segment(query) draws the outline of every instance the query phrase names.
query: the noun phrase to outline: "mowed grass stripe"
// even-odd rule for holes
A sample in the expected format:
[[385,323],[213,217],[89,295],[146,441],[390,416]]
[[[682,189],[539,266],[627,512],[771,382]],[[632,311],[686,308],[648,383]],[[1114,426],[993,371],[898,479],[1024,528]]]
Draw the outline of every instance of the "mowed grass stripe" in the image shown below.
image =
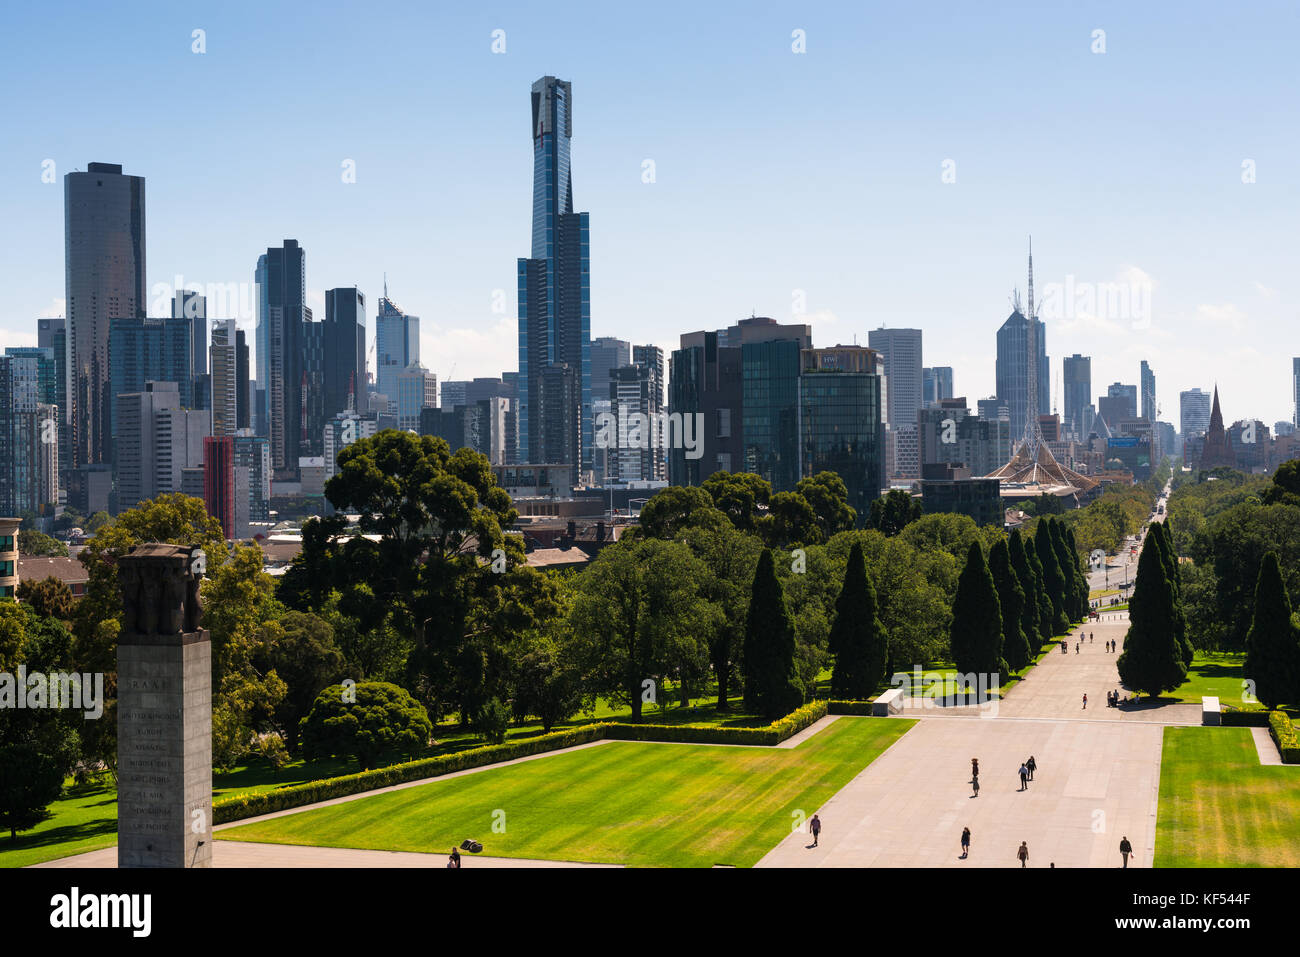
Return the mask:
[[[445,853],[466,838],[479,839],[493,856],[627,864],[633,866],[709,866],[716,863],[751,866],[790,832],[795,809],[809,816],[912,726],[912,720],[842,717],[794,749],[720,747],[642,742],[615,742],[219,831],[220,839],[351,848]],[[491,832],[496,811],[505,812],[505,833]]]
[[1159,867],[1300,867],[1300,767],[1261,766],[1250,728],[1171,727],[1164,730],[1156,840],[1155,865]]

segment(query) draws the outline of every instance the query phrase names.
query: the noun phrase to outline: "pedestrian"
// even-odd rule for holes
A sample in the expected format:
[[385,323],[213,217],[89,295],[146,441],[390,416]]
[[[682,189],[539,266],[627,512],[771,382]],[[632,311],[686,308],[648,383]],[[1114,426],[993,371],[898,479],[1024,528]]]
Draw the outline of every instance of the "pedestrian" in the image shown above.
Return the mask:
[[980,785],[977,777],[972,779],[973,796],[977,798],[978,796]]
[[448,862],[446,866],[449,869],[460,869],[461,865],[461,858],[458,849],[454,847],[452,847]]
[[1068,645],[1066,641],[1062,640],[1060,645],[1062,654],[1068,654]]
[[810,822],[810,830],[814,838],[812,847],[817,847],[818,845],[820,832],[822,826],[818,815],[814,814]]
[[1086,709],[1087,705],[1087,695],[1088,694],[1084,693],[1082,698],[1083,704],[1083,709],[1087,710]]
[[972,768],[971,769],[972,778],[973,780],[978,778],[979,771],[978,760],[977,758],[972,758],[971,761]]
[[964,859],[968,857],[971,838],[971,835],[969,827],[964,827],[961,837],[961,842],[962,851],[961,858]]
[[1089,642],[1093,644],[1094,638],[1093,632],[1089,632]]
[[1020,861],[1023,868],[1027,866],[1027,861],[1029,857],[1029,853],[1027,847],[1027,842],[1022,841],[1020,847],[1017,852],[1017,857]]
[[1019,769],[1019,775],[1021,783],[1021,791],[1027,790],[1028,776],[1028,769],[1023,763]]
[[1129,857],[1132,853],[1132,847],[1126,836],[1123,836],[1119,847],[1123,860],[1123,867],[1127,869],[1127,865]]
[[1029,773],[1029,780],[1033,781],[1034,777],[1034,773],[1036,770],[1036,759],[1031,755],[1026,763],[1026,768]]

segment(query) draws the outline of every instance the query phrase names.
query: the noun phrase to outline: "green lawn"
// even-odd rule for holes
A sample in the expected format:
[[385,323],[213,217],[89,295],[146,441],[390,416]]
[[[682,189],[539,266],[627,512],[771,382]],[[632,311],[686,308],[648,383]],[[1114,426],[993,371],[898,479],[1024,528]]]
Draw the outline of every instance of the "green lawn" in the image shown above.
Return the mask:
[[1157,822],[1155,867],[1300,867],[1300,766],[1260,766],[1250,728],[1169,727],[1164,730]]
[[[0,868],[25,866],[111,846],[116,842],[116,788],[112,783],[75,786],[69,778],[63,796],[49,806],[53,818],[11,840],[7,834],[0,834]],[[295,761],[276,771],[260,758],[226,772],[214,772],[214,798],[265,791],[325,778],[355,773],[361,769],[354,759],[322,759],[314,762]],[[733,711],[718,713],[713,699],[697,698],[692,706],[682,707],[678,701],[665,701],[662,707],[647,707],[643,712],[643,722],[658,724],[702,724],[731,727],[755,727],[768,725],[768,719],[743,712],[739,699],[733,700]],[[470,731],[457,728],[453,722],[437,725],[434,732],[437,743],[420,756],[430,757],[484,745],[482,739]],[[612,705],[601,699],[592,715],[582,715],[558,726],[566,727],[608,720],[630,720],[630,709]],[[533,722],[509,727],[507,740],[543,734],[540,723]],[[406,756],[394,754],[383,757],[383,765],[407,760]]]
[[1174,699],[1199,703],[1202,696],[1218,696],[1221,704],[1244,710],[1256,710],[1262,708],[1260,704],[1243,702],[1242,666],[1245,658],[1244,654],[1197,651],[1188,673],[1188,681],[1167,696]]
[[[569,860],[647,866],[752,865],[789,833],[796,810],[808,817],[911,726],[910,720],[844,717],[793,749],[704,746],[634,742],[616,742],[220,831],[221,839],[310,845],[444,853],[467,837],[480,840],[492,856]],[[505,833],[493,833],[494,812],[504,812]]]

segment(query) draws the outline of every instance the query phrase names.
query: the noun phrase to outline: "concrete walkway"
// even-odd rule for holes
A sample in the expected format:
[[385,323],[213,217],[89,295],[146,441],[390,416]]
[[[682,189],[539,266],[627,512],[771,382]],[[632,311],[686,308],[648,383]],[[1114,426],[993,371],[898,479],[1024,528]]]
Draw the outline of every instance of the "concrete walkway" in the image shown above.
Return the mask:
[[[818,848],[811,848],[808,834],[791,834],[759,862],[760,867],[813,866],[1019,867],[1015,854],[1022,840],[1029,844],[1029,866],[1086,867],[1121,866],[1118,844],[1126,835],[1135,850],[1129,866],[1150,867],[1153,856],[1163,727],[1200,725],[1200,705],[1142,699],[1120,708],[1106,707],[1106,691],[1132,696],[1119,681],[1115,664],[1128,626],[1127,613],[1113,613],[1071,633],[1092,632],[1092,642],[1070,640],[1067,654],[1051,651],[1002,700],[956,707],[927,707],[925,700],[909,699],[902,716],[920,719],[917,725],[817,811],[824,824]],[[1026,791],[1019,791],[1018,767],[1033,754],[1039,769]],[[963,826],[972,829],[972,856],[961,860],[959,842]],[[979,758],[981,791],[976,798],[970,783],[970,758]],[[1105,641],[1119,641],[1117,652],[1106,652]]]

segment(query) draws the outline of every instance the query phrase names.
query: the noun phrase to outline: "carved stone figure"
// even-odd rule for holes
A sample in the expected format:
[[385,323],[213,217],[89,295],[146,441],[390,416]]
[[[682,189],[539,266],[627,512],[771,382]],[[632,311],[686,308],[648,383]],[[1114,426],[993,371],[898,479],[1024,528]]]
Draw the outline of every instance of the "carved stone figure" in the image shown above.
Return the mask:
[[191,633],[200,630],[202,611],[198,590],[206,567],[206,556],[199,547],[152,543],[135,547],[118,560],[118,575],[123,604],[123,632],[142,635]]

